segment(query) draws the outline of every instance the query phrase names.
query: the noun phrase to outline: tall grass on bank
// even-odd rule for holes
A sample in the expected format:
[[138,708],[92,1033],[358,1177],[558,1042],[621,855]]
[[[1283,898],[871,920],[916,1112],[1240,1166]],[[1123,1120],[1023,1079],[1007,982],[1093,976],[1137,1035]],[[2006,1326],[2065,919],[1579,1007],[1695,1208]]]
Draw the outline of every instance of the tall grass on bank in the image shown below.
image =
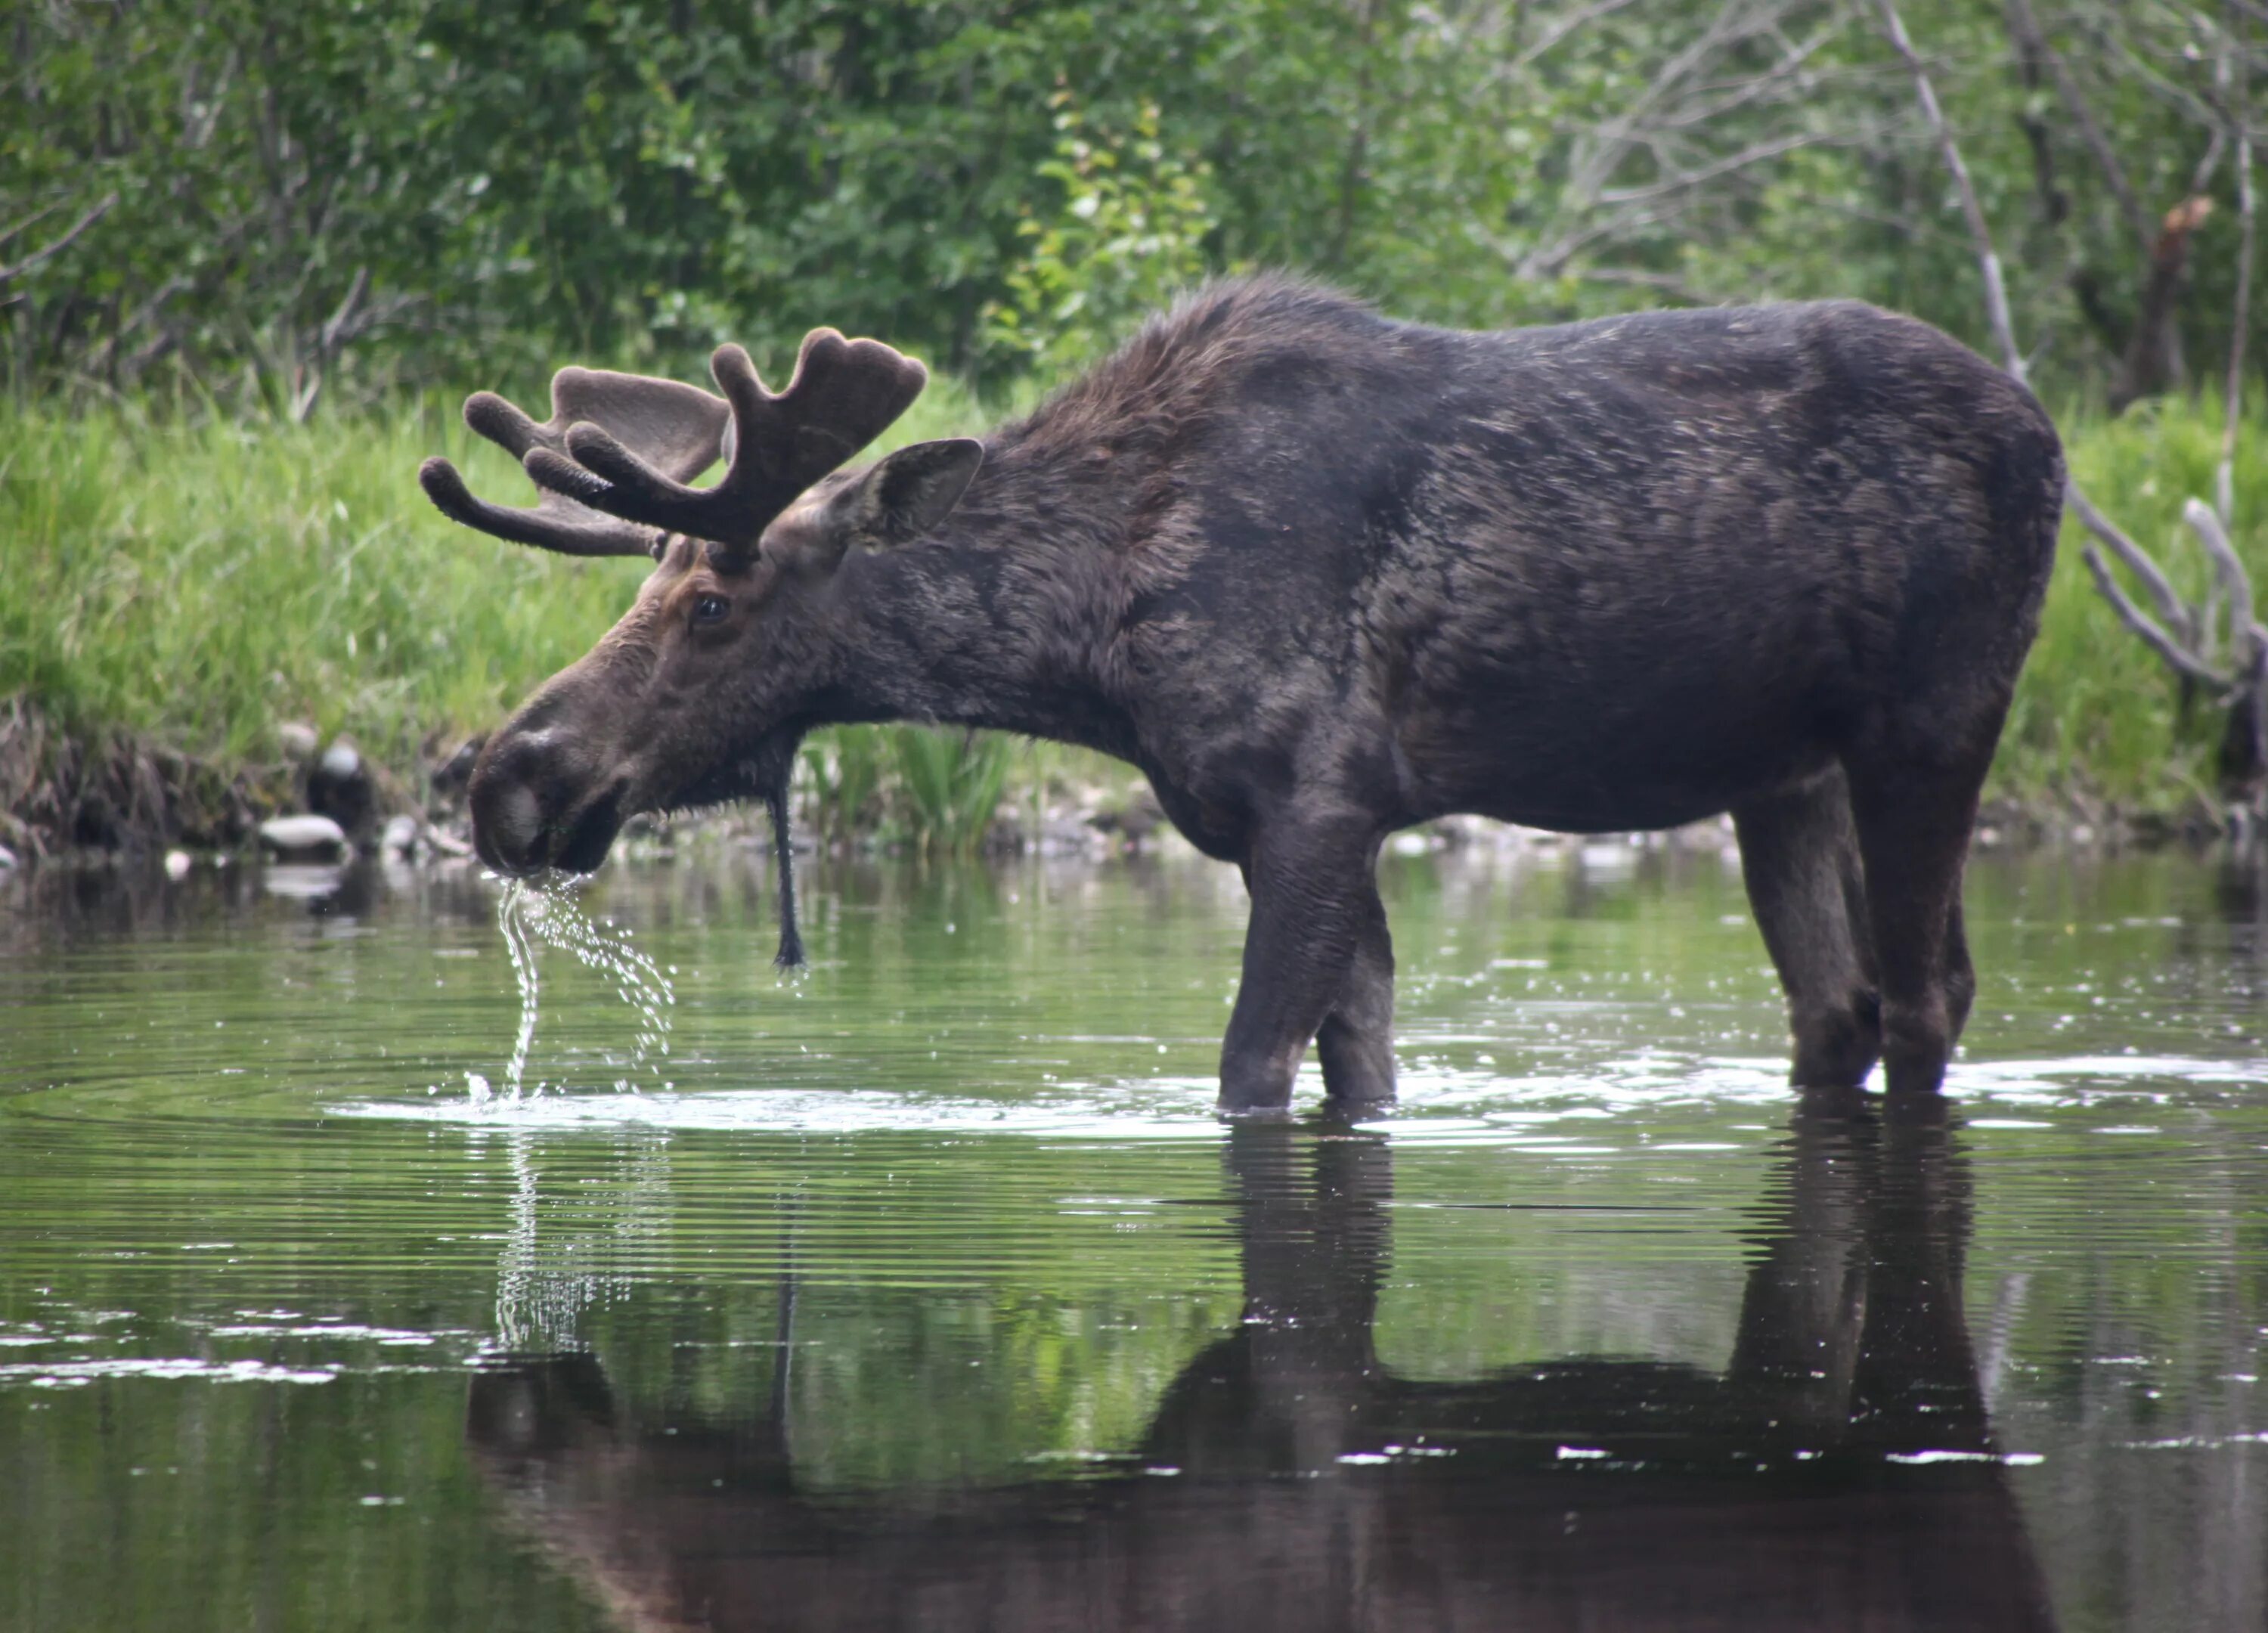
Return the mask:
[[203,758],[254,761],[271,752],[278,722],[304,717],[327,733],[347,730],[385,762],[405,765],[446,733],[487,719],[545,673],[572,658],[625,606],[639,578],[637,564],[544,555],[469,534],[434,512],[415,484],[418,460],[437,451],[465,462],[485,491],[511,494],[526,481],[436,404],[418,403],[390,416],[294,425],[208,421],[154,423],[123,410],[63,416],[19,408],[5,416],[8,467],[0,485],[0,694],[22,694],[69,732],[129,732]]
[[[2166,812],[2213,799],[2214,755],[2224,717],[2206,698],[2189,697],[2165,666],[2122,625],[2095,586],[2080,556],[2087,535],[2067,517],[2038,637],[2017,691],[1987,794],[2027,804],[2105,804],[2124,812]],[[2137,405],[2117,419],[2066,416],[2063,426],[2071,470],[2093,499],[2160,562],[2184,597],[2201,601],[2212,578],[2210,565],[2180,514],[2192,495],[2211,501],[2222,423],[2218,403],[2169,398]],[[2268,594],[2268,423],[2253,415],[2240,424],[2235,466],[2233,541],[2256,585]]]
[[[19,403],[0,407],[0,697],[38,720],[44,747],[150,747],[204,769],[257,768],[278,758],[276,726],[293,718],[312,722],[326,738],[342,732],[406,780],[463,735],[490,725],[542,678],[579,656],[630,603],[645,568],[638,561],[581,561],[485,539],[441,518],[416,486],[417,463],[436,452],[459,460],[477,492],[532,498],[525,479],[501,452],[468,433],[450,402],[408,401],[389,413],[328,417],[306,425],[145,412],[130,406],[70,415]],[[876,786],[859,794],[858,816],[880,815],[877,799],[921,842],[956,849],[975,842],[991,813],[975,807],[1005,778],[1008,750],[902,732],[883,750],[908,788]],[[890,443],[966,432],[984,418],[970,394],[943,379],[892,432]],[[0,766],[0,796],[20,798],[42,768]]]
[[[519,548],[459,529],[431,509],[414,482],[418,460],[438,451],[460,461],[481,492],[525,495],[526,482],[499,452],[466,433],[451,403],[423,401],[301,426],[116,407],[70,416],[36,406],[0,404],[0,715],[35,716],[48,744],[144,743],[212,772],[275,761],[278,723],[306,718],[327,735],[344,731],[406,781],[463,735],[491,725],[541,678],[581,654],[629,602],[644,570],[638,562],[585,562]],[[1991,791],[2022,802],[2099,799],[2129,810],[2174,808],[2209,789],[2216,718],[2202,705],[2184,710],[2177,684],[2113,616],[2086,577],[2075,531],[2066,534],[2036,650],[2021,686]],[[819,734],[806,760],[809,803],[836,838],[867,833],[929,849],[965,849],[981,840],[999,802],[1062,770],[1063,757],[961,732],[858,728]],[[2176,399],[2067,428],[2074,471],[2191,592],[2203,591],[2208,569],[2178,519],[2184,497],[2210,491],[2218,412]],[[2268,586],[2268,431],[2254,423],[2240,439],[2235,539],[2257,582]],[[893,434],[892,442],[965,432],[988,417],[968,394],[940,379]],[[26,769],[0,765],[0,801],[20,794]]]

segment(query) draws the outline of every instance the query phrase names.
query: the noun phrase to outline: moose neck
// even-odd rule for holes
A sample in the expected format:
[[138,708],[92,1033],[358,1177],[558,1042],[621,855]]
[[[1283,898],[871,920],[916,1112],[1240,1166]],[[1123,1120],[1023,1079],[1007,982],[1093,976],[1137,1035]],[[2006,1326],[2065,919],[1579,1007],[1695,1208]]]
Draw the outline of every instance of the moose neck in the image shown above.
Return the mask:
[[903,720],[1005,730],[1133,757],[1132,723],[1107,691],[1101,673],[1110,633],[1100,625],[1096,579],[1109,570],[1113,535],[1123,528],[1123,475],[1093,461],[1074,474],[1071,457],[1037,446],[1021,426],[988,438],[985,464],[956,511],[924,538],[896,549],[851,552],[837,577],[845,611],[841,662],[819,711],[828,721]]

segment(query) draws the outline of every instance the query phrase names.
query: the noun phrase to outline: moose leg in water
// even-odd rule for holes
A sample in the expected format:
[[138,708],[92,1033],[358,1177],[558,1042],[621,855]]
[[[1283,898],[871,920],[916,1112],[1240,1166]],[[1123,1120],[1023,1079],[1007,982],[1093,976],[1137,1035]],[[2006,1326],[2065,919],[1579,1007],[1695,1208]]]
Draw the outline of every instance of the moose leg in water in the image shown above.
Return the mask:
[[1960,889],[1969,837],[2006,699],[1994,710],[1977,751],[1948,764],[1916,757],[1856,759],[1850,765],[1852,800],[1881,975],[1882,1053],[1886,1085],[1891,1092],[1936,1092],[1974,996],[1975,980],[1960,915]]
[[1319,1029],[1316,1043],[1327,1092],[1336,1107],[1351,1110],[1392,1101],[1395,1085],[1393,1039],[1395,961],[1387,917],[1373,881],[1360,895],[1362,921],[1337,1002]]
[[1800,1088],[1854,1087],[1864,1080],[1881,1054],[1880,998],[1856,838],[1845,777],[1837,768],[1811,780],[1738,807],[1733,812],[1749,900],[1787,997],[1794,1053],[1791,1081]]
[[1240,987],[1221,1055],[1221,1106],[1230,1111],[1269,1110],[1288,1106],[1294,1078],[1309,1043],[1335,1019],[1324,1062],[1327,1092],[1341,1103],[1391,1099],[1391,951],[1374,877],[1380,839],[1359,817],[1321,821],[1286,816],[1263,828],[1245,871],[1252,900]]
[[1958,1042],[1971,1009],[1977,989],[1977,979],[1968,945],[1960,891],[1956,886],[1949,908],[1946,944],[1947,990],[1950,1013],[1951,1041]]

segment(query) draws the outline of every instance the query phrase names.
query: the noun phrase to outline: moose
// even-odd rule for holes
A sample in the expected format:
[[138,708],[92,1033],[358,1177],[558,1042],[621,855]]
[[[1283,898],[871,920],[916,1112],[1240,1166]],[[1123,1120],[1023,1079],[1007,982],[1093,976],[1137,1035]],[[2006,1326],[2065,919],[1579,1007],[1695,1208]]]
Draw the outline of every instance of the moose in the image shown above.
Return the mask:
[[1241,1122],[1223,1146],[1244,1287],[1242,1317],[1165,1387],[1130,1458],[1082,1478],[843,1490],[797,1453],[795,1283],[783,1277],[771,1388],[701,1410],[679,1377],[664,1411],[586,1350],[498,1357],[469,1384],[466,1431],[474,1460],[514,1524],[636,1629],[1911,1629],[1913,1633],[2053,1633],[2053,1604],[1991,1423],[1962,1297],[1971,1212],[1968,1159],[1934,1096],[1852,1106],[1855,1091],[1801,1092],[1755,1228],[1736,1329],[1721,1368],[1635,1357],[1545,1356],[1480,1378],[1405,1378],[1381,1359],[1376,1333],[1394,1234],[1394,1153],[1386,1136]]
[[787,778],[803,734],[822,724],[905,720],[1004,730],[1082,745],[1132,762],[1197,850],[1241,867],[1252,901],[1240,985],[1220,1058],[1220,1105],[1232,1114],[1281,1110],[1311,1041],[1335,1106],[1391,1100],[1394,958],[1374,864],[1393,831],[1455,813],[1576,833],[1662,828],[1730,813],[1754,913],[1787,997],[1796,1086],[1852,1087],[1880,1063],[1892,1095],[1936,1092],[1976,989],[1959,894],[1977,801],[2051,569],[2065,476],[2053,424],[2024,386],[1922,322],[1849,302],[1660,312],[1483,334],[1398,322],[1332,291],[1270,275],[1203,288],[1030,414],[982,438],[925,442],[845,468],[923,390],[926,371],[885,344],[814,330],[777,394],[736,345],[715,352],[716,394],[671,380],[569,367],[557,373],[545,423],[485,392],[465,405],[470,427],[519,457],[541,497],[527,509],[481,501],[446,460],[428,460],[420,481],[446,515],[503,539],[577,555],[649,555],[656,563],[627,614],[487,740],[468,788],[478,854],[501,873],[594,870],[629,816],[755,796],[772,806],[783,866],[783,956],[796,954],[784,825]]

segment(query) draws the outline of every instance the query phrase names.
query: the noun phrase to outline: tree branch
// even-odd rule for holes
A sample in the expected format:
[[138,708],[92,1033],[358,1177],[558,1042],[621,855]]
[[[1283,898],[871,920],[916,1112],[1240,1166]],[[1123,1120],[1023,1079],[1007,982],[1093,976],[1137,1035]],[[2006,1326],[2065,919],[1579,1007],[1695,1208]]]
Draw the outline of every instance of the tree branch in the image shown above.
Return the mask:
[[2213,566],[2217,582],[2230,600],[2228,655],[2232,662],[2242,668],[2246,645],[2254,632],[2254,591],[2248,572],[2220,520],[2211,507],[2193,497],[2184,503],[2183,519],[2198,536]]
[[4,245],[62,208],[62,201],[55,201],[36,210],[31,214],[0,230],[0,245]]
[[1812,145],[1839,144],[1843,138],[1823,134],[1800,133],[1756,143],[1740,151],[1646,186],[1602,192],[1599,202],[1604,206],[1616,207],[1646,203],[1696,188],[1760,162]]
[[2132,602],[2117,583],[2099,549],[2091,543],[2085,548],[2084,559],[2099,590],[2118,617],[2176,672],[2220,696],[2228,690],[2228,680],[2196,659],[2157,623]]
[[[2215,506],[2223,529],[2233,526],[2234,474],[2238,426],[2242,408],[2242,371],[2249,335],[2250,300],[2256,251],[2256,210],[2249,114],[2250,61],[2232,31],[2228,54],[2235,59],[2235,81],[2232,90],[2234,121],[2237,131],[2236,180],[2240,232],[2231,333],[2224,385],[2224,416],[2220,459],[2215,474]],[[2244,614],[2250,619],[2249,598]]]
[[[2139,607],[2120,588],[2101,549],[2090,542],[2083,557],[2097,587],[2118,617],[2177,673],[2227,700],[2242,683],[2216,673],[2191,648],[2202,634],[2198,621],[2151,558],[2089,501],[2077,482],[2066,475],[2066,501],[2080,520],[2139,578],[2168,622],[2176,625],[2181,639]],[[1886,30],[1911,76],[1926,119],[1955,183],[1985,282],[1989,317],[2009,373],[2021,383],[2026,379],[2022,360],[2016,345],[2002,274],[1980,203],[1926,70],[1906,33],[1894,0],[1877,0]],[[2191,499],[2190,515],[2226,585],[2250,607],[2251,589],[2213,512]],[[2198,522],[2201,514],[2211,530]]]
[[2185,604],[2154,561],[2120,528],[2095,507],[2076,483],[2066,478],[2066,500],[2086,529],[2108,546],[2142,582],[2161,615],[2187,635],[2194,621]]
[[2029,5],[2029,0],[2006,0],[2007,18],[2020,49],[2035,57],[2047,70],[2068,117],[2100,169],[2135,240],[2146,251],[2154,239],[2149,213],[2136,193],[2103,129],[2096,120],[2066,62],[2047,39]]
[[2002,353],[2003,368],[2021,383],[2029,384],[2028,370],[2015,339],[2001,263],[1992,246],[1990,229],[1970,176],[1940,107],[1926,70],[1911,43],[1894,0],[1877,0],[1880,11],[1892,45],[1907,66],[1926,119],[1954,180],[1984,276],[1989,322]]
[[[0,284],[4,284],[33,269],[63,251],[111,210],[118,202],[118,195],[114,192],[107,195],[89,210],[65,232],[16,264],[0,268]],[[11,236],[28,222],[9,230],[8,236]]]
[[1541,38],[1518,54],[1509,67],[1514,71],[1525,69],[1571,35],[1587,25],[1632,4],[1635,0],[1594,0],[1594,4],[1583,7],[1549,25]]

